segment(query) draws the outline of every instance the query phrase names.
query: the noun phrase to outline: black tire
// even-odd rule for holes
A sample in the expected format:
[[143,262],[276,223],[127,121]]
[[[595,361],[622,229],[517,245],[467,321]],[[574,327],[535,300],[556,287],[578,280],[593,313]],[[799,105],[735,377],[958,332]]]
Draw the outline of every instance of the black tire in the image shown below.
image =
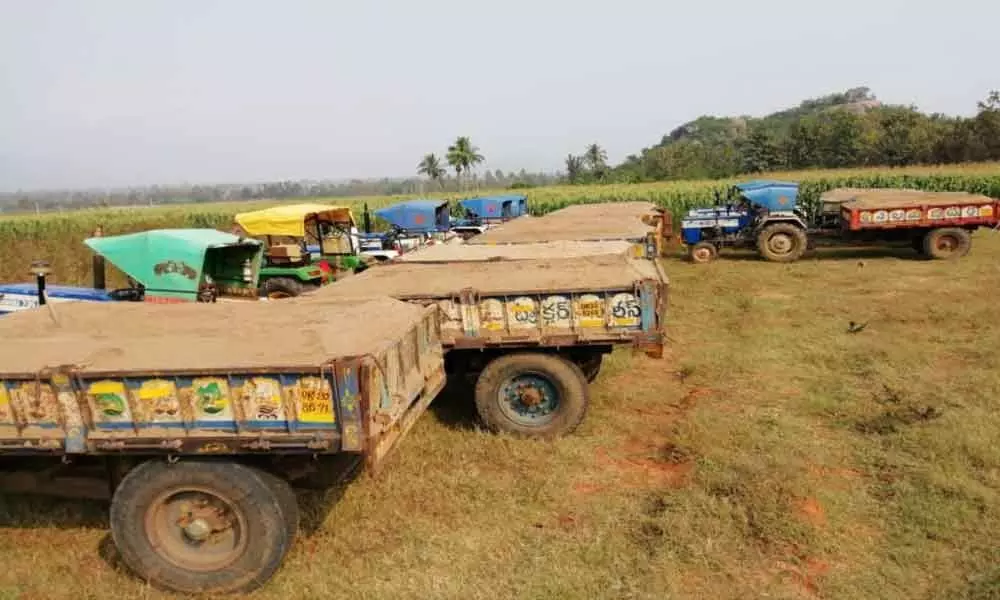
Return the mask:
[[945,260],[961,258],[969,253],[972,243],[971,236],[967,230],[959,228],[941,228],[930,231],[925,237],[923,243],[924,254],[932,259]]
[[712,243],[703,241],[695,244],[690,247],[688,251],[688,257],[690,261],[696,264],[705,264],[714,261],[718,256],[718,248]]
[[264,282],[262,289],[264,295],[272,300],[279,300],[283,298],[293,298],[301,295],[317,286],[307,285],[289,277],[275,277]]
[[279,507],[284,518],[285,524],[290,532],[290,538],[288,544],[290,549],[293,545],[299,529],[301,514],[297,495],[288,481],[262,469],[254,469],[259,477],[271,488],[278,500]]
[[757,248],[760,255],[769,261],[786,263],[796,261],[805,253],[807,246],[807,236],[803,229],[792,223],[783,222],[769,225],[763,228],[757,236]]
[[[589,402],[589,389],[584,374],[576,364],[560,356],[540,353],[516,353],[502,356],[491,361],[479,375],[475,388],[475,404],[480,418],[487,428],[495,432],[505,432],[526,437],[552,438],[568,434],[575,430],[584,418]],[[502,393],[508,399],[501,399]]]
[[[276,483],[278,479],[253,468],[233,462],[193,461],[169,464],[161,460],[152,460],[137,466],[126,475],[114,493],[110,510],[112,537],[125,565],[153,586],[181,593],[247,593],[265,584],[281,565],[296,534],[290,527],[289,496]],[[223,552],[213,554],[211,545],[198,546],[206,537],[217,533],[224,539],[215,542]],[[226,510],[220,512],[206,507],[202,500]],[[199,543],[190,536],[203,537]]]

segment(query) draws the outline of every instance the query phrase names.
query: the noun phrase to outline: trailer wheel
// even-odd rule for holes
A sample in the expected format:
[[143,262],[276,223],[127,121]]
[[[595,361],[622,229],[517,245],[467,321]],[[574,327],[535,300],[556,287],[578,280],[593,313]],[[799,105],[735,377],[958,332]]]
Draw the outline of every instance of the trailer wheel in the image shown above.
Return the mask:
[[173,464],[155,460],[140,464],[125,476],[113,496],[110,513],[112,536],[124,563],[135,573],[155,586],[182,593],[246,593],[260,587],[276,572],[287,553],[295,536],[297,513],[289,514],[291,507],[287,483],[253,468],[232,462],[195,461]]
[[300,296],[306,291],[306,287],[300,282],[294,279],[284,277],[270,278],[264,283],[263,288],[264,295],[270,299],[281,299]]
[[289,548],[293,545],[299,528],[300,520],[300,512],[297,495],[288,481],[262,469],[255,469],[256,474],[268,485],[275,494],[287,528],[290,533],[288,544]]
[[716,246],[709,242],[698,242],[689,248],[688,256],[692,263],[703,264],[711,262],[718,257],[718,250]]
[[475,402],[480,419],[492,431],[507,432],[528,437],[550,438],[571,433],[583,421],[589,401],[589,390],[584,374],[576,364],[560,356],[538,353],[518,353],[501,356],[489,363],[479,376],[475,389]]
[[757,249],[761,256],[770,261],[777,262],[793,262],[799,259],[805,252],[807,245],[807,237],[805,231],[792,223],[777,223],[766,226],[757,236]]
[[967,230],[959,228],[941,228],[933,230],[925,236],[923,245],[924,253],[933,259],[955,259],[965,256],[971,249],[971,237]]

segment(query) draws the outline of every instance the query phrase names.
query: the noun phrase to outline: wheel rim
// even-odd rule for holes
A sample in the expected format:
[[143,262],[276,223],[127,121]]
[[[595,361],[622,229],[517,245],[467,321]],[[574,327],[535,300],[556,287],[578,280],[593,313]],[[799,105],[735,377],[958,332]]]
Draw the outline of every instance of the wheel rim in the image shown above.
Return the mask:
[[791,252],[794,245],[792,237],[790,235],[783,233],[778,233],[771,236],[768,240],[767,246],[770,251],[775,254],[787,254]]
[[158,497],[145,512],[145,530],[152,547],[168,561],[183,569],[201,572],[216,571],[234,563],[247,549],[247,525],[241,512],[228,500],[206,488],[185,488],[166,492]]
[[943,235],[938,238],[935,243],[935,248],[938,253],[943,254],[951,254],[955,252],[959,246],[959,241],[957,237],[952,235]]
[[498,393],[498,399],[502,410],[507,417],[519,424],[529,426],[538,426],[546,424],[553,420],[559,407],[559,395],[555,384],[546,376],[539,373],[522,373],[506,380],[500,387]]
[[708,262],[712,257],[713,251],[709,248],[701,247],[693,250],[692,255],[696,262]]

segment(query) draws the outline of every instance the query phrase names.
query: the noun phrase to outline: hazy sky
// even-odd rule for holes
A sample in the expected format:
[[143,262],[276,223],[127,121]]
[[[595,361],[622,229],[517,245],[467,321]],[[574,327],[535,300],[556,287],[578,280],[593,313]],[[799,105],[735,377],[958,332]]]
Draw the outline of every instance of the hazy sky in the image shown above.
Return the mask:
[[993,0],[842,0],[822,3],[799,0],[612,0],[507,0],[500,2],[445,0],[170,0],[0,0],[0,189],[409,175],[425,152],[442,152],[456,135],[470,135],[493,169],[558,169],[566,155],[596,141],[607,147],[612,162],[653,143],[672,128],[701,114],[759,114],[796,104],[801,99],[866,84],[885,102],[914,103],[925,110],[969,115],[990,88],[1000,88],[999,48],[994,24],[1000,21],[1000,3]]

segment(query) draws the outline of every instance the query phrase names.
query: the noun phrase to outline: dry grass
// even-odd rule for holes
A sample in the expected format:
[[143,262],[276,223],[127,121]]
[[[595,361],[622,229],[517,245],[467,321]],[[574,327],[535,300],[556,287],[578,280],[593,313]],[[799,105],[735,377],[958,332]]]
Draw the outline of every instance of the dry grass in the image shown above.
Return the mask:
[[[672,351],[664,362],[615,354],[596,384],[593,408],[577,435],[552,443],[521,441],[478,432],[462,399],[441,397],[402,445],[379,480],[363,479],[348,487],[315,534],[298,542],[283,569],[258,598],[786,598],[975,599],[1000,598],[1000,335],[994,302],[1000,285],[1000,234],[979,232],[971,255],[956,263],[919,261],[906,252],[829,253],[788,266],[734,257],[704,267],[668,260],[672,284]],[[110,566],[102,505],[98,504],[0,498],[0,598],[163,598]],[[868,324],[860,333],[847,333],[849,321]]]

